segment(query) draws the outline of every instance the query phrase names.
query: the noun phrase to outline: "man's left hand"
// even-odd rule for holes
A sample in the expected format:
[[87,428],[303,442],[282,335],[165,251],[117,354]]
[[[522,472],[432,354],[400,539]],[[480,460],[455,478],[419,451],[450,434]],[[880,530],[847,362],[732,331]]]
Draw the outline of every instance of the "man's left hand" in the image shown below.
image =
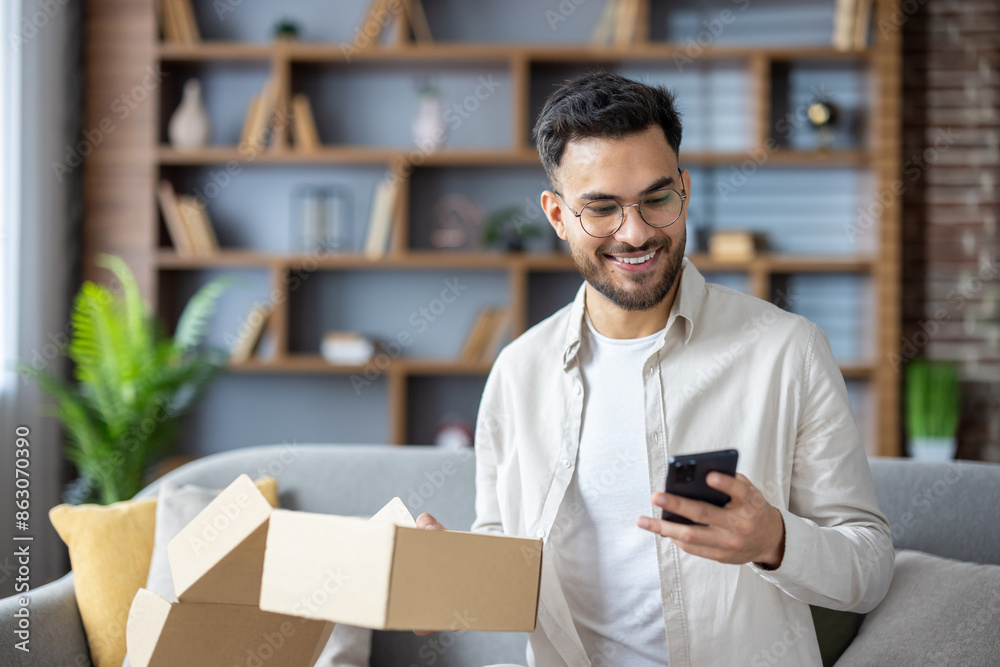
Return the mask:
[[650,517],[638,517],[637,524],[642,528],[672,539],[679,548],[688,553],[724,563],[741,564],[751,562],[769,569],[780,567],[784,551],[785,532],[783,520],[778,509],[768,503],[761,492],[741,473],[734,477],[713,471],[706,478],[708,485],[730,496],[730,502],[723,507],[667,493],[657,492],[651,496],[654,505],[704,525],[687,525]]

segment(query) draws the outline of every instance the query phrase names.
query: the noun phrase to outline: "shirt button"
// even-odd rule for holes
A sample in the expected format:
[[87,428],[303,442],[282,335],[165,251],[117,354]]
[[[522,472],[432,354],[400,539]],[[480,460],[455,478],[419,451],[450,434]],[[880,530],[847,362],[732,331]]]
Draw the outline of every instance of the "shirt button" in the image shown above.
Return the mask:
[[576,394],[579,395],[583,393],[583,389],[582,386],[578,385],[576,388]]
[[648,371],[648,375],[649,377],[653,377],[655,373],[655,369],[654,367],[650,367]]
[[569,459],[563,458],[565,459],[562,459],[561,463],[564,468],[569,468],[571,467],[571,463]]
[[536,531],[536,537],[540,539],[544,537],[545,533],[544,529],[540,528]]

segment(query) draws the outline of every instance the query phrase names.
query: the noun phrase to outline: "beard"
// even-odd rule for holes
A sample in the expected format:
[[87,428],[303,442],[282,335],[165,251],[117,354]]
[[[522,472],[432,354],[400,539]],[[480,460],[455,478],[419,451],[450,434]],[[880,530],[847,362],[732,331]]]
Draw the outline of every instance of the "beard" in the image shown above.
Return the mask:
[[665,264],[658,277],[653,273],[616,272],[621,274],[617,281],[614,276],[615,270],[601,259],[597,260],[580,248],[571,246],[572,257],[580,274],[593,288],[622,310],[631,311],[650,310],[662,302],[674,285],[681,271],[686,243],[686,228],[676,244],[669,238],[651,240],[639,248],[621,244],[608,246],[597,253],[602,259],[604,255],[640,252],[645,253],[662,247],[662,251],[657,261]]

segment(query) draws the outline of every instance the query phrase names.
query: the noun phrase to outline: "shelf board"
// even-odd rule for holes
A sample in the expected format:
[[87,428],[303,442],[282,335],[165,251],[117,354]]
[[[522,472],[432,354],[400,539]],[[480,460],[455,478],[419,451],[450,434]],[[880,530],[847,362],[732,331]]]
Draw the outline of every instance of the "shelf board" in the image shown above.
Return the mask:
[[[381,374],[400,373],[409,376],[478,375],[488,374],[492,367],[492,362],[467,363],[452,359],[416,358],[401,358],[393,360],[385,367],[362,365],[337,365],[328,363],[320,355],[302,354],[295,354],[272,360],[255,358],[245,362],[230,365],[228,370],[238,373],[271,374],[315,374],[342,375],[359,374],[373,368]],[[845,379],[862,380],[870,379],[874,373],[874,365],[863,363],[840,364],[841,372]]]
[[342,375],[359,374],[374,368],[379,374],[388,373],[399,373],[416,376],[453,375],[475,375],[488,373],[493,362],[477,363],[467,363],[451,359],[413,358],[401,358],[393,360],[387,366],[381,367],[374,365],[339,365],[329,363],[319,355],[305,354],[294,354],[272,360],[257,358],[237,364],[230,364],[229,370],[239,373],[304,374],[321,374]]
[[[401,159],[417,166],[541,166],[536,149],[482,148],[441,149],[425,155],[415,147],[388,148],[360,146],[326,146],[314,151],[307,152],[266,148],[258,151],[242,150],[235,146],[213,146],[196,149],[176,149],[163,145],[157,149],[158,162],[164,166],[192,166],[225,164],[232,161],[242,165],[308,165],[312,164],[389,165]],[[713,166],[739,165],[751,159],[760,169],[769,166],[858,166],[871,162],[871,155],[863,150],[804,151],[800,150],[779,150],[769,154],[762,162],[750,151],[725,152],[705,151],[681,151],[680,165]]]
[[[522,253],[455,251],[412,251],[400,254],[388,254],[375,260],[359,254],[337,254],[311,255],[299,253],[285,254],[235,250],[224,250],[209,256],[185,257],[168,250],[159,250],[156,256],[158,267],[168,270],[284,266],[291,269],[419,269],[423,268],[503,270],[509,268],[542,271],[576,270],[571,256],[563,253]],[[761,254],[748,261],[727,261],[714,259],[707,255],[695,253],[688,255],[691,262],[702,271],[735,273],[761,271],[767,273],[868,273],[874,268],[874,258],[864,255],[839,255]]]
[[[436,61],[455,64],[493,62],[514,59],[525,59],[535,62],[565,62],[594,63],[672,60],[676,57],[692,59],[688,45],[659,42],[626,46],[577,44],[562,46],[535,44],[484,42],[438,42],[355,50],[338,43],[304,42],[262,42],[252,43],[209,40],[193,44],[160,43],[157,50],[160,61],[190,62],[220,60],[266,60],[281,52],[295,62],[342,64],[361,62],[377,62],[400,63]],[[702,48],[697,55],[698,60],[748,59],[761,56],[775,60],[864,61],[870,57],[869,50],[841,51],[827,46],[710,46]]]

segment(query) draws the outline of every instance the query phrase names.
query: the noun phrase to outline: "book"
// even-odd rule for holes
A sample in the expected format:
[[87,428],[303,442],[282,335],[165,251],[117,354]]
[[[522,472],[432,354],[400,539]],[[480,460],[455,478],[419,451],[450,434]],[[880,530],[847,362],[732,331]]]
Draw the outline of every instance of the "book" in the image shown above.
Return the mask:
[[496,358],[506,339],[510,322],[509,311],[504,309],[494,311],[493,316],[489,323],[486,341],[479,359],[482,362],[493,362]]
[[177,43],[190,44],[200,41],[200,34],[194,15],[193,8],[189,0],[161,0],[160,7],[160,15],[161,27],[165,41]]
[[312,152],[318,150],[321,144],[308,96],[300,93],[293,96],[292,103],[294,144],[296,148],[305,152]]
[[467,336],[460,355],[460,362],[471,364],[492,360],[498,352],[506,334],[507,320],[508,319],[506,310],[497,308],[488,308],[481,310]]
[[196,43],[200,41],[200,34],[193,10],[193,7],[190,0],[173,0],[177,7],[184,36],[186,43]]
[[[356,45],[363,51],[371,49],[378,44],[385,29],[392,22],[392,14],[389,7],[390,0],[373,0],[369,5],[367,11],[362,18],[360,25],[360,34],[370,38],[366,40],[359,40]],[[369,26],[374,27],[374,32],[369,32]],[[384,18],[383,14],[388,14],[388,19]]]
[[835,49],[842,51],[848,51],[853,47],[857,4],[858,0],[836,0],[835,8],[832,43]]
[[272,77],[265,81],[263,88],[253,112],[247,139],[247,145],[256,150],[264,148],[267,144],[269,137],[269,131],[276,104],[276,87]]
[[230,363],[240,363],[248,361],[255,353],[266,325],[269,320],[272,309],[264,304],[256,303],[251,308],[246,318],[238,331],[230,352]]
[[175,250],[179,256],[190,257],[196,254],[194,243],[180,209],[176,193],[171,183],[166,180],[160,180],[157,192],[159,206],[169,235]]
[[198,256],[209,256],[218,252],[218,242],[204,204],[197,196],[182,195],[177,198],[181,215],[193,244],[194,254]]
[[857,10],[854,28],[853,43],[854,50],[864,50],[867,46],[874,2],[871,0],[857,0]]
[[386,254],[393,220],[396,212],[399,189],[398,180],[387,176],[376,186],[369,221],[364,254],[370,259],[378,259]]
[[424,9],[421,0],[404,0],[406,11],[415,40],[419,42],[432,42],[433,39]]
[[257,94],[252,96],[248,104],[247,110],[243,126],[241,132],[239,146],[251,146],[250,142],[257,122],[255,117],[260,113],[261,95]]
[[618,0],[607,0],[603,8],[601,15],[591,36],[591,43],[597,45],[605,45],[611,42],[615,28],[615,20],[617,13]]

